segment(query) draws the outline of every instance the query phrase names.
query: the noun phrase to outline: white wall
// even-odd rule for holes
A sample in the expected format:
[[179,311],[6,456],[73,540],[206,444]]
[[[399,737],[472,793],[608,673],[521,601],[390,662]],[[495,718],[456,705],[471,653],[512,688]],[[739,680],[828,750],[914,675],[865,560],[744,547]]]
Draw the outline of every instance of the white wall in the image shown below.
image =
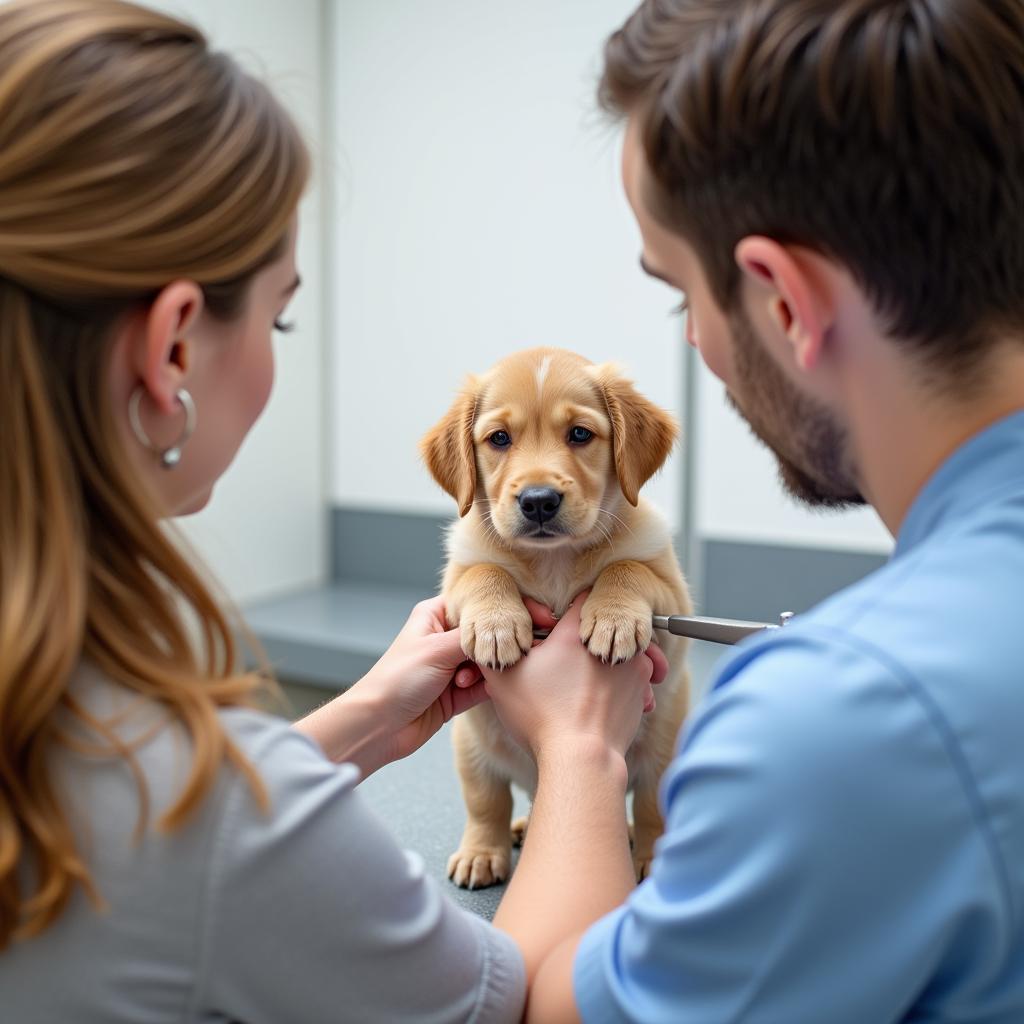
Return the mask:
[[[626,365],[645,394],[668,409],[679,410],[682,392],[681,326],[666,315],[677,297],[638,271],[639,239],[619,186],[618,135],[595,110],[594,94],[603,39],[635,6],[633,0],[533,0],[496,4],[453,0],[338,0],[334,5],[333,127],[340,154],[332,273],[333,403],[331,499],[343,505],[454,512],[454,502],[436,486],[418,460],[416,441],[444,412],[466,372],[483,370],[509,351],[542,343],[569,347],[596,361],[615,359]],[[681,478],[677,457],[646,492],[679,521]]]
[[[266,411],[246,441],[232,467],[218,485],[211,504],[200,514],[180,522],[218,579],[239,602],[300,588],[323,579],[326,573],[324,382],[324,363],[321,172],[317,168],[312,188],[301,206],[298,262],[303,284],[284,319],[296,321],[297,331],[275,340],[277,363],[275,389]],[[218,48],[228,50],[250,70],[266,79],[295,115],[319,159],[325,85],[321,53],[324,19],[320,0],[257,2],[244,0],[151,0],[150,4],[200,24]]]
[[[634,0],[530,0],[500,5],[454,0],[337,0],[332,7],[334,67],[330,121],[340,157],[334,181],[338,191],[333,217],[331,499],[345,505],[451,512],[453,506],[418,462],[415,440],[441,415],[465,372],[482,370],[510,350],[540,343],[564,345],[595,359],[625,361],[644,392],[666,407],[681,413],[683,378],[681,327],[665,315],[676,297],[638,271],[639,239],[619,184],[619,134],[595,109],[594,94],[603,40],[635,8]],[[699,537],[882,551],[890,544],[873,512],[821,515],[797,507],[781,491],[773,460],[724,401],[721,386],[702,368],[697,382],[696,437],[684,439],[696,457],[694,527]],[[646,491],[681,526],[683,477],[678,454]]]

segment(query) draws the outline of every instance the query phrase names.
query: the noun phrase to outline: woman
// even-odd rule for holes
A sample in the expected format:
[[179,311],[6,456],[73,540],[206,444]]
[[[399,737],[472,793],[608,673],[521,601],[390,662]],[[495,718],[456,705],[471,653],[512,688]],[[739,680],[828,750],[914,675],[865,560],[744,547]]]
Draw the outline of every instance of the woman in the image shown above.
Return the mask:
[[[202,579],[161,529],[161,519],[201,509],[267,400],[274,371],[270,337],[296,287],[295,212],[310,165],[296,128],[273,97],[185,23],[115,0],[15,0],[0,6],[0,989],[4,1021],[41,1021],[517,1019],[524,1000],[524,971],[560,937],[551,913],[537,935],[529,879],[557,860],[556,828],[621,819],[613,804],[573,803],[572,789],[591,776],[618,786],[622,751],[635,732],[658,655],[611,669],[585,656],[571,613],[530,660],[539,673],[502,678],[512,700],[525,700],[509,721],[542,761],[540,793],[563,816],[552,825],[540,820],[518,899],[503,910],[508,935],[453,907],[397,848],[354,790],[360,777],[417,748],[454,714],[489,696],[435,600],[418,606],[392,648],[364,680],[295,729],[250,707],[260,679],[238,671],[231,631]],[[536,713],[537,678],[565,680],[550,715]],[[625,838],[616,824],[606,846],[620,877]],[[621,891],[597,900],[614,906]]]

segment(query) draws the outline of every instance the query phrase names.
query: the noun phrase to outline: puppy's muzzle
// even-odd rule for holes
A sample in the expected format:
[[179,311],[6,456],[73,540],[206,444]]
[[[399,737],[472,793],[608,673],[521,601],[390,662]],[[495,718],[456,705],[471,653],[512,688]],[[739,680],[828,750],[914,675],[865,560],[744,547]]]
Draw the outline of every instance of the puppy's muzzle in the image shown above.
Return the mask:
[[555,518],[558,513],[562,500],[562,494],[552,488],[544,487],[532,487],[524,489],[518,496],[517,501],[522,515],[529,521],[541,526]]

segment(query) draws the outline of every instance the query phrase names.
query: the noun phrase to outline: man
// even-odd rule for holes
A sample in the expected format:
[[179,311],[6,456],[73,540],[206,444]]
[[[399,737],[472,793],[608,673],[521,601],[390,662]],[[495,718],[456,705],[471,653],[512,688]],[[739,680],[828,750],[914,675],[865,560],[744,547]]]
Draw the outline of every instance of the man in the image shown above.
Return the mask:
[[[647,0],[607,44],[601,100],[627,118],[622,177],[642,235],[642,266],[687,295],[689,341],[726,385],[733,404],[777,456],[785,485],[799,498],[819,507],[871,502],[897,541],[885,568],[796,619],[786,630],[745,642],[720,668],[711,694],[691,717],[661,791],[667,828],[648,880],[590,928],[584,914],[531,947],[523,917],[575,899],[564,876],[555,892],[529,851],[552,841],[548,825],[531,836],[496,923],[519,934],[533,978],[528,1017],[537,1020],[878,1024],[890,1021],[1024,1022],[1024,467],[1024,5],[1018,0]],[[544,687],[530,685],[528,658],[521,673],[488,688],[502,716],[524,735],[543,717]]]

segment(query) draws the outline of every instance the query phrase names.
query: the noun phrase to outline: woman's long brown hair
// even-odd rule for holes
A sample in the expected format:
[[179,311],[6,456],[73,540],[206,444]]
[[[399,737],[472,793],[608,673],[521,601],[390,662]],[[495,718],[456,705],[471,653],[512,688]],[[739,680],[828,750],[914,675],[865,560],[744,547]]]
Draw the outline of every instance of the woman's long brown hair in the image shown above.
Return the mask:
[[238,671],[233,631],[205,582],[160,525],[161,508],[129,470],[111,409],[103,400],[112,333],[120,317],[145,306],[170,281],[184,277],[201,284],[210,313],[227,320],[241,312],[253,274],[279,254],[309,173],[308,154],[292,121],[266,89],[184,22],[117,0],[15,0],[0,6],[0,947],[43,930],[59,916],[78,884],[98,899],[48,767],[52,744],[72,741],[61,723],[73,715],[103,738],[109,752],[132,762],[132,750],[74,700],[68,685],[77,666],[86,659],[118,684],[161,705],[191,738],[191,775],[159,826],[173,830],[201,803],[225,761],[245,771],[259,796],[259,779],[222,729],[217,708],[250,700],[260,678]]

